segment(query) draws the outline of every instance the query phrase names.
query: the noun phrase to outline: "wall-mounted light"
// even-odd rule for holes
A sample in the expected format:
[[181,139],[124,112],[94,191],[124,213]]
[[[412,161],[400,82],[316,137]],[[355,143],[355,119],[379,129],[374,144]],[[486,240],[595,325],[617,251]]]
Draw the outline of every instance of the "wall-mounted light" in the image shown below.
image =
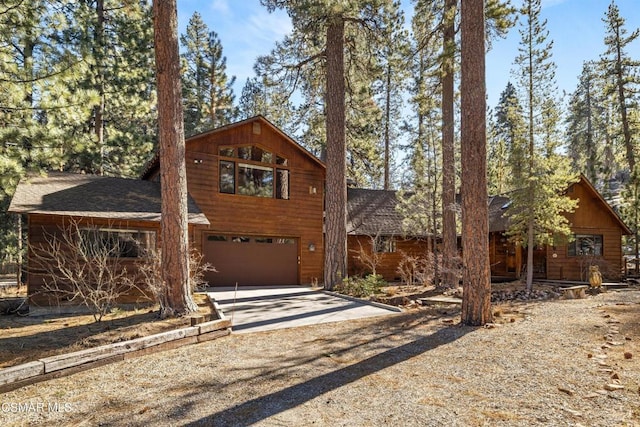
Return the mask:
[[203,160],[201,159],[194,159],[194,164],[202,164],[203,162]]
[[311,195],[317,194],[317,190],[316,187],[310,186],[309,187],[309,194],[313,194]]
[[308,248],[308,249],[310,252],[314,252],[316,249],[316,247],[314,243],[313,242],[309,243]]

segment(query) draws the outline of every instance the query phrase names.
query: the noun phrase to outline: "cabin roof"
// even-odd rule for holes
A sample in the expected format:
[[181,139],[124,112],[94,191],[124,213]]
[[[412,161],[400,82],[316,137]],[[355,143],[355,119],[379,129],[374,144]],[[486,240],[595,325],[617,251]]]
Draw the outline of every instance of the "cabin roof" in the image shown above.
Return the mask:
[[[119,220],[160,221],[161,213],[161,199],[160,184],[155,182],[113,177],[57,172],[51,172],[46,175],[31,176],[23,179],[17,187],[9,208],[9,212],[27,214],[34,213]],[[189,223],[206,225],[210,223],[190,196],[188,199]]]
[[398,200],[397,192],[392,190],[381,190],[354,188],[347,188],[347,233],[351,235],[387,236],[396,235],[403,235],[407,234],[403,227],[404,216],[397,210]]
[[[246,124],[258,121],[267,126],[299,150],[314,163],[323,168],[326,168],[325,164],[314,155],[272,123],[263,116],[261,114],[253,117],[240,121],[229,124],[191,136],[185,139],[185,144],[189,144],[191,142],[199,139],[204,136],[224,132],[234,128],[246,125]],[[154,155],[147,163],[144,167],[141,176],[142,179],[147,179],[151,173],[159,167],[159,150]]]

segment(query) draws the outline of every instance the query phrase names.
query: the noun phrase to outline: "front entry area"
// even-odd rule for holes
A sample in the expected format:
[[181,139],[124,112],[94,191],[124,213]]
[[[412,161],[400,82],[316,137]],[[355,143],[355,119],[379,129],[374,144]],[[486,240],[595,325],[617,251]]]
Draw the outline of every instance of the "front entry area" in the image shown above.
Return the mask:
[[236,282],[240,286],[273,285],[299,285],[298,272],[299,256],[298,239],[287,237],[275,237],[213,234],[204,234],[203,251],[204,261],[214,266],[217,272],[207,272],[205,279],[209,282],[209,286],[235,286]]

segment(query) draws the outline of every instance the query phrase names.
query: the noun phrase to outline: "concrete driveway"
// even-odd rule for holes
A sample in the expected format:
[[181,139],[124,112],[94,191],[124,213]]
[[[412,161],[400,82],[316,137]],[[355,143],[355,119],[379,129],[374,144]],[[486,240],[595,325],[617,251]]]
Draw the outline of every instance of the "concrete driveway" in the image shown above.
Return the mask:
[[218,305],[227,319],[231,319],[233,333],[245,333],[286,328],[392,314],[402,311],[400,309],[341,296],[331,293],[302,286],[282,286],[278,287],[264,286],[262,287],[241,287],[236,290],[232,288],[211,288],[206,292]]

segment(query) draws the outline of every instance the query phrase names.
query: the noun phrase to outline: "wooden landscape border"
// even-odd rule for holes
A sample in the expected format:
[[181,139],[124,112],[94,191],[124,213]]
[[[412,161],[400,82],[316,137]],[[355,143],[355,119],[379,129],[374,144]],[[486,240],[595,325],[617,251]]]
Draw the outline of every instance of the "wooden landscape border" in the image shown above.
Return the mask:
[[114,343],[65,354],[48,357],[0,370],[0,393],[8,392],[27,385],[69,375],[86,370],[106,365],[114,362],[172,349],[187,345],[200,343],[229,335],[231,331],[231,321],[227,319],[218,311],[221,318],[191,326],[122,342]]

